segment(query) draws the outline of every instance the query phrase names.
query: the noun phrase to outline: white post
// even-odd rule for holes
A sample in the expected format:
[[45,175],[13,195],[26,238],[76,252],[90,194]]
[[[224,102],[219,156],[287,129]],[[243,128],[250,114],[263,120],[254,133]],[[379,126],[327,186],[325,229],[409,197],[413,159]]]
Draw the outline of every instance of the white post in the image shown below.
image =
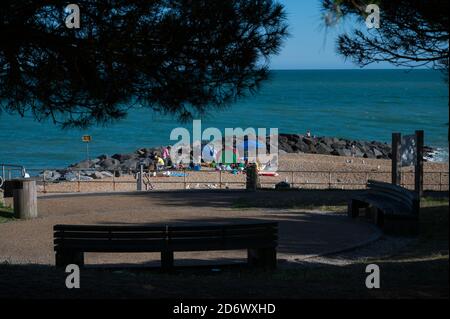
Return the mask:
[[137,174],[137,191],[143,191],[144,187],[143,186],[143,175],[144,173],[143,168],[143,164],[140,164],[140,170]]

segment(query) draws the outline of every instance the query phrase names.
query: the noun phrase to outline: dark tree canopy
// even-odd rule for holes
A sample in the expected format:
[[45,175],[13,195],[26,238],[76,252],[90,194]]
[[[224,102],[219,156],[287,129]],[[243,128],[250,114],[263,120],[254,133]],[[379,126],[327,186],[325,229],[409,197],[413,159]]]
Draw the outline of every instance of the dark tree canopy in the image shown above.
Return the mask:
[[[356,28],[351,32],[339,36],[337,44],[339,53],[345,57],[353,60],[356,64],[363,66],[382,61],[386,61],[397,66],[416,67],[425,65],[430,67],[448,72],[449,46],[449,25],[448,20],[449,0],[321,0],[326,14],[328,24],[338,21],[340,17],[353,16],[361,20],[364,29]],[[364,22],[367,16],[365,10],[368,4],[378,4],[380,8],[380,29],[366,30]]]
[[111,0],[107,1],[83,0],[71,2],[79,5],[81,14],[81,29],[68,29],[65,25],[65,19],[68,14],[64,9],[69,2],[47,0],[5,0],[0,2],[0,110],[21,115],[31,113],[38,120],[49,119],[64,126],[85,126],[104,123],[124,117],[131,106],[142,106],[175,115],[182,119],[205,113],[210,107],[221,108],[238,98],[256,90],[268,74],[268,64],[270,56],[278,52],[287,33],[287,25],[283,6],[271,0]]

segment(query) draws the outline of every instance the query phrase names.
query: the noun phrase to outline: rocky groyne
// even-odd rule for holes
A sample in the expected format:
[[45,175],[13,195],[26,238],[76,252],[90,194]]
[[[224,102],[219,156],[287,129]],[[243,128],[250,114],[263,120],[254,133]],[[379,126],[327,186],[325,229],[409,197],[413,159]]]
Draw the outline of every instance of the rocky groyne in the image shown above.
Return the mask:
[[374,141],[362,141],[345,139],[333,137],[307,137],[303,135],[289,134],[281,134],[279,138],[279,151],[287,153],[302,153],[341,156],[348,156],[383,159],[391,159],[391,146],[385,143]]

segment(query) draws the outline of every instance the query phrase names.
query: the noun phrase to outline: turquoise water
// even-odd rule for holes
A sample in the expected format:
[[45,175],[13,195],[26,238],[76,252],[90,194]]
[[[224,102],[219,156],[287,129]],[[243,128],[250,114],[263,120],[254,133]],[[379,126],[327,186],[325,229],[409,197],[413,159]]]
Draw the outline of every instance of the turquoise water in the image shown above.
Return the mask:
[[[389,142],[392,132],[397,131],[408,135],[418,129],[425,130],[427,145],[440,148],[440,160],[448,160],[447,130],[448,126],[448,87],[443,80],[442,74],[429,70],[406,71],[402,70],[306,70],[304,71],[272,71],[270,80],[264,84],[259,94],[242,100],[224,111],[213,111],[201,120],[204,127],[216,127],[222,129],[229,127],[279,128],[280,132],[295,133],[304,133],[307,129],[317,136],[334,136],[365,140],[377,140]],[[81,135],[86,134],[92,135],[93,141],[90,145],[90,154],[95,155],[131,152],[138,148],[168,144],[171,130],[179,126],[185,126],[190,129],[192,125],[182,125],[169,116],[162,116],[145,109],[135,109],[124,121],[105,127],[94,127],[88,130],[62,130],[48,122],[41,123],[33,121],[29,116],[22,118],[5,114],[0,114],[0,163],[15,163],[35,168],[49,167],[59,168],[86,158],[86,147],[81,141]]]

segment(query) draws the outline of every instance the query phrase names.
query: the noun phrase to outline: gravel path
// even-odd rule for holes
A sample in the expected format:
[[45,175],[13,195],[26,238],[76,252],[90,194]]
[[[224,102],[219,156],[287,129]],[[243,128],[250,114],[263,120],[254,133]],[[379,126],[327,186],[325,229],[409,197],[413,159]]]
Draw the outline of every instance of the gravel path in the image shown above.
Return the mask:
[[[39,219],[27,221],[18,221],[0,224],[0,261],[15,264],[39,264],[50,265],[54,264],[52,228],[55,224],[163,224],[208,224],[247,221],[278,221],[280,226],[279,260],[299,261],[315,256],[345,250],[356,245],[362,245],[375,240],[380,237],[379,231],[369,224],[352,220],[340,214],[288,209],[231,209],[232,203],[242,196],[243,192],[218,192],[202,191],[200,192],[159,192],[140,194],[57,196],[40,197],[38,201]],[[159,265],[159,254],[86,254],[86,264]],[[246,258],[246,251],[240,252],[208,252],[176,253],[176,263],[181,264],[198,264],[215,262],[226,263],[242,261]]]

